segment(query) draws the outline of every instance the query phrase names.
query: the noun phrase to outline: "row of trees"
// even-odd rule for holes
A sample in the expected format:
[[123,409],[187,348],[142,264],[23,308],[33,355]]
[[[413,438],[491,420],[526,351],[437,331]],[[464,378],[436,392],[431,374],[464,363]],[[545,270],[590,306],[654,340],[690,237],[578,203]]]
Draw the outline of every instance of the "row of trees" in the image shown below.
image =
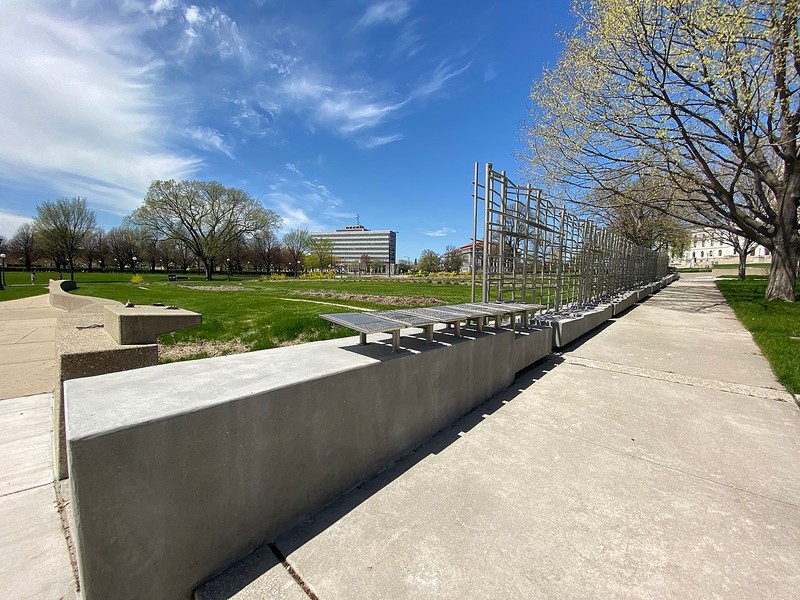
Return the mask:
[[47,260],[59,271],[68,270],[72,279],[76,268],[134,269],[136,264],[151,270],[186,270],[195,265],[203,269],[208,280],[218,268],[242,271],[248,265],[268,273],[276,269],[297,271],[311,242],[307,230],[291,230],[280,239],[276,233],[282,223],[281,218],[242,191],[212,182],[184,181],[154,181],[143,204],[124,220],[124,224],[106,231],[96,226],[96,218],[84,198],[63,198],[37,206],[34,222],[20,226],[6,247],[29,271],[37,260]]
[[[535,82],[532,92],[533,105],[525,135],[530,150],[526,157],[537,176],[584,205],[591,203],[598,192],[612,208],[643,207],[685,223],[716,228],[770,249],[772,260],[766,298],[793,301],[800,254],[800,26],[800,4],[795,0],[580,0],[574,4],[579,23],[557,64]],[[642,194],[643,187],[656,193]]]

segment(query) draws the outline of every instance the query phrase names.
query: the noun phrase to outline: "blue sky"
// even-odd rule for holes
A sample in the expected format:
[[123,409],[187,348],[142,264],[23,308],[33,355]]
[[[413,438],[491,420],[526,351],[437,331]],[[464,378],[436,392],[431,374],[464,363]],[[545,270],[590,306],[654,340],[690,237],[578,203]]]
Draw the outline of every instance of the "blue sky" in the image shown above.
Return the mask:
[[527,112],[529,87],[544,65],[554,65],[561,47],[556,34],[572,29],[569,1],[510,0],[496,3],[470,0],[260,0],[195,4],[178,0],[57,1],[5,0],[0,5],[0,109],[0,236],[6,237],[34,214],[36,204],[63,196],[86,196],[102,228],[114,227],[141,202],[152,179],[203,179],[241,188],[283,217],[285,230],[296,227],[323,232],[359,221],[368,228],[398,230],[398,257],[416,258],[425,247],[441,252],[447,244],[464,245],[471,238],[471,183],[474,161],[490,161],[513,174],[518,167],[519,131]]

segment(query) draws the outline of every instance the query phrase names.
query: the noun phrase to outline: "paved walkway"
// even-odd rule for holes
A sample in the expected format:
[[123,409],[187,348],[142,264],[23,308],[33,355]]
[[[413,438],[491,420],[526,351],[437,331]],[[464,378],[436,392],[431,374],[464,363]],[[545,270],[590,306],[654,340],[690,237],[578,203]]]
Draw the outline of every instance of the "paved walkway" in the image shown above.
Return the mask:
[[[521,376],[515,385],[397,464],[249,558],[199,592],[202,598],[344,598],[790,598],[800,589],[800,413],[793,399],[774,379],[767,364],[709,280],[683,278],[575,346]],[[52,481],[50,410],[56,312],[44,297],[0,303],[0,554],[0,586],[3,598],[74,599],[75,586]],[[293,578],[279,559],[294,570]]]
[[[298,581],[319,600],[393,598],[594,598],[765,599],[797,597],[800,584],[800,412],[793,399],[778,383],[749,335],[739,324],[710,280],[683,278],[601,329],[596,334],[521,376],[512,389],[481,407],[388,471],[361,486],[200,590],[200,598],[308,598]],[[295,577],[278,561],[284,557]]]
[[50,307],[47,295],[25,299],[0,302],[0,557],[0,594],[3,598],[47,600],[71,599],[76,597],[73,572],[57,506],[53,479],[51,396],[55,375],[55,321],[61,311]]

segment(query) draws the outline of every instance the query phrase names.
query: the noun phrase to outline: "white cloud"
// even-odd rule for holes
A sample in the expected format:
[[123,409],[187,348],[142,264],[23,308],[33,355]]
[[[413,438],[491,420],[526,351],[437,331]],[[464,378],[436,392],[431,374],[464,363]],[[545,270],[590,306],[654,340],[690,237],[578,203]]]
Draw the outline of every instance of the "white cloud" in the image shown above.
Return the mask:
[[127,213],[139,202],[152,179],[187,177],[200,166],[197,158],[175,152],[170,146],[171,125],[162,102],[169,103],[169,97],[156,87],[159,62],[142,62],[143,51],[136,55],[130,40],[132,31],[124,26],[103,25],[53,16],[27,3],[0,3],[0,71],[0,129],[3,133],[3,143],[0,147],[0,179],[27,183],[37,180],[63,195],[83,194],[89,185],[105,191],[105,195],[89,198],[93,203],[118,213]]
[[224,139],[222,133],[215,129],[207,127],[189,127],[186,132],[187,137],[196,143],[201,149],[215,151],[225,154],[229,158],[234,159],[235,157],[231,149]]
[[411,94],[411,98],[423,98],[434,94],[444,88],[447,83],[451,80],[467,70],[471,65],[471,61],[462,67],[456,68],[447,61],[443,61],[437,67],[431,75],[428,80],[416,87]]
[[385,23],[395,24],[403,20],[411,8],[409,2],[402,0],[386,0],[369,6],[355,27],[368,27]]
[[445,237],[450,235],[456,233],[455,229],[446,226],[434,231],[426,232],[425,231],[425,235],[432,237]]
[[191,5],[184,8],[183,17],[186,25],[184,29],[185,38],[183,52],[188,54],[194,51],[208,52],[212,47],[222,60],[238,58],[246,61],[250,60],[250,53],[244,38],[240,35],[237,24],[224,12],[215,7],[207,8],[202,8],[195,5]]
[[403,135],[399,134],[394,135],[380,136],[376,136],[365,139],[360,141],[360,145],[365,148],[373,148],[391,143],[399,140],[403,138]]
[[341,218],[340,207],[343,201],[333,193],[322,183],[308,179],[293,163],[285,163],[286,171],[276,176],[267,193],[262,196],[264,204],[276,211],[283,219],[283,231],[295,228],[307,228],[311,231],[323,231],[331,229],[328,220]]
[[19,227],[24,224],[32,221],[32,217],[26,217],[12,213],[0,210],[0,236],[6,244]]

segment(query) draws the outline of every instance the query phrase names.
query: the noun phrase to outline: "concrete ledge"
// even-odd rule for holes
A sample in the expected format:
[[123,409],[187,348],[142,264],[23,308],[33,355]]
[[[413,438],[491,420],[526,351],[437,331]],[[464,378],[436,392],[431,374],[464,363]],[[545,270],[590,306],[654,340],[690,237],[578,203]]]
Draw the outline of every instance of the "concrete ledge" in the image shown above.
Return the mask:
[[548,326],[553,329],[553,347],[559,348],[564,346],[578,338],[585,333],[585,324],[583,315],[545,315],[537,318],[539,322]]
[[138,345],[122,347],[105,333],[103,326],[104,307],[108,300],[93,301],[88,305],[71,311],[59,317],[56,328],[56,383],[53,396],[53,428],[54,434],[53,445],[55,474],[57,479],[66,479],[68,475],[63,393],[64,382],[68,380],[155,365],[158,359],[157,344]]
[[117,303],[105,306],[104,322],[106,331],[116,343],[121,345],[140,344],[151,344],[156,342],[158,336],[164,333],[178,330],[202,324],[202,316],[197,313],[182,309],[151,306],[137,306],[127,307]]
[[67,292],[77,289],[77,283],[71,280],[50,280],[49,282],[49,301],[52,306],[66,311],[70,311],[94,304],[97,301],[93,298],[73,295]]
[[616,316],[627,310],[636,303],[638,296],[637,294],[629,292],[612,301],[613,316]]
[[613,305],[609,304],[605,305],[601,305],[584,313],[584,317],[585,329],[584,333],[588,333],[608,320],[613,316]]
[[512,354],[514,361],[514,368],[515,372],[519,371],[546,357],[552,352],[553,344],[553,329],[549,327],[529,327],[528,329],[524,329],[516,334]]
[[482,333],[466,330],[462,339],[437,330],[434,344],[425,344],[424,338],[404,338],[405,352],[391,353],[390,336],[374,336],[380,342],[358,347],[358,337],[174,364],[65,382],[67,428],[72,506],[79,526],[77,538],[81,586],[85,599],[184,598],[199,584],[366,478],[513,382],[515,363],[513,352],[521,343],[532,354],[548,333],[534,333],[518,337],[512,330]]
[[638,303],[645,299],[650,295],[650,291],[649,286],[645,286],[635,291]]

